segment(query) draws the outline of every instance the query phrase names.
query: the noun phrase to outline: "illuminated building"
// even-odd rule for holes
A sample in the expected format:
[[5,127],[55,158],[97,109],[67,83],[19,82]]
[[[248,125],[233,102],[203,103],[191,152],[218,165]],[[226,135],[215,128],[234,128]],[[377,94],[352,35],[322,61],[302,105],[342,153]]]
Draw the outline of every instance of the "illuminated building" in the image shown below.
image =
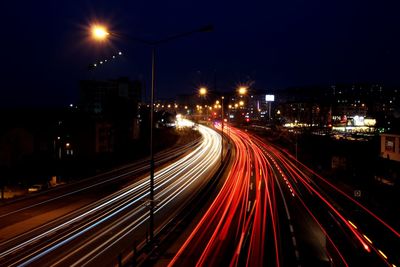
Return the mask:
[[381,153],[381,157],[391,160],[398,161],[400,161],[400,134],[394,134],[384,133],[386,134],[381,134],[381,150],[380,148]]
[[359,85],[335,85],[328,87],[313,87],[291,88],[277,92],[279,99],[276,109],[280,111],[280,116],[284,124],[297,122],[302,125],[320,127],[333,127],[337,130],[350,131],[386,131],[394,128],[396,121],[396,116],[400,111],[400,98],[397,97],[398,89],[375,84]]

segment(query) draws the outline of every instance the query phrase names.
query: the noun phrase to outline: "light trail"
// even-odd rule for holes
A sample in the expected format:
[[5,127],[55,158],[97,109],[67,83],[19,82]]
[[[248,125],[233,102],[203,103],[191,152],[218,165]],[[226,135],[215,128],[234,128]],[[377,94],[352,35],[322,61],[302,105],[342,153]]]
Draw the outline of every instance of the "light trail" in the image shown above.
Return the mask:
[[[323,234],[333,250],[329,252],[325,249],[325,259],[334,260],[335,265],[351,266],[356,259],[352,259],[352,254],[348,251],[358,251],[369,257],[380,264],[393,265],[397,259],[378,249],[359,227],[360,223],[349,220],[344,211],[328,192],[323,189],[309,174],[313,174],[336,192],[345,194],[323,178],[317,175],[308,168],[298,162],[290,155],[275,146],[266,143],[258,137],[228,126],[236,153],[232,167],[222,188],[208,209],[170,263],[169,266],[262,266],[267,265],[280,266],[282,261],[282,251],[280,251],[282,241],[282,231],[290,230],[289,236],[292,241],[297,264],[300,266],[302,261],[299,251],[298,243],[293,230],[292,220],[289,211],[285,194],[290,196],[295,203],[303,208]],[[288,229],[282,228],[278,214],[279,207],[277,200],[276,188],[279,190],[288,222]],[[338,224],[340,230],[333,235],[332,230],[326,226],[326,222],[329,218]],[[367,209],[362,208],[380,222],[396,236],[399,233]],[[339,233],[344,243],[349,242],[345,249],[337,243]],[[351,240],[346,240],[348,233],[359,245],[355,248]],[[345,195],[347,199],[361,207],[362,205],[350,197]],[[313,212],[318,205],[318,214]],[[285,251],[286,256],[290,252]]]
[[[347,228],[353,235],[353,236],[367,252],[374,252],[383,259],[385,264],[390,264],[387,260],[389,259],[383,256],[380,250],[372,246],[372,241],[368,238],[366,236],[352,221],[348,220],[344,214],[336,207],[337,203],[331,203],[332,199],[312,180],[299,168],[302,167],[306,172],[310,172],[330,186],[334,191],[338,192],[349,200],[354,203],[376,219],[384,226],[397,236],[398,232],[396,231],[373,213],[339,189],[323,178],[300,163],[292,156],[287,154],[287,152],[281,150],[271,145],[267,145],[263,141],[256,137],[252,138],[257,141],[260,146],[264,147],[264,151],[268,151],[271,157],[274,158],[273,163],[278,170],[280,169],[279,165],[284,167],[285,171],[288,175],[283,174],[280,170],[281,175],[286,183],[288,184],[287,178],[289,178],[305,187],[309,193],[319,199],[321,203],[327,206],[331,212],[333,212]],[[303,205],[314,219],[320,226],[342,260],[342,263],[347,264],[342,254],[317,219],[307,207],[303,200],[299,198]]]
[[[148,159],[146,159],[133,163],[135,164],[129,164],[95,176],[85,179],[66,185],[70,187],[73,186],[82,185],[79,189],[68,192],[37,203],[20,208],[12,210],[12,211],[0,214],[0,218],[2,218],[22,212],[60,200],[72,195],[75,195],[84,191],[86,191],[117,180],[122,178],[131,176],[149,169],[148,163]],[[155,155],[155,161],[156,165],[160,165],[173,159],[180,155],[183,155],[189,149],[195,146],[199,142],[196,140],[192,142],[183,146],[160,152]],[[118,175],[114,175],[110,178],[104,178],[111,174],[117,173],[115,172],[124,172]],[[52,189],[55,191],[60,188],[57,187]],[[49,191],[45,192],[41,193],[46,195]],[[90,185],[83,185],[85,184],[90,182]]]
[[[278,235],[275,193],[271,186],[274,182],[270,178],[271,171],[268,167],[266,158],[258,146],[253,143],[247,134],[231,127],[230,136],[235,146],[235,157],[227,178],[219,193],[186,241],[168,266],[193,265],[189,263],[194,260],[196,266],[217,266],[227,264],[231,266],[240,266],[243,258],[246,266],[258,266],[263,265],[267,243],[264,236],[268,234],[274,238],[272,244],[275,257],[274,261],[276,266],[280,266],[279,240]],[[188,259],[183,256],[195,254],[195,251],[202,251],[197,259]],[[252,203],[249,211],[248,203]],[[224,254],[224,260],[219,256]]]
[[[0,265],[19,266],[24,266],[49,257],[54,264],[63,264],[73,260],[75,266],[90,265],[100,258],[103,254],[112,249],[125,238],[136,232],[146,224],[148,219],[148,208],[141,204],[148,198],[149,185],[147,176],[135,183],[99,201],[80,209],[69,216],[59,219],[59,224],[54,227],[50,223],[40,228],[40,232],[33,230],[28,235],[24,235],[14,238],[12,242],[4,242],[0,244],[1,251],[0,256]],[[207,127],[199,126],[199,130],[203,137],[202,143],[190,153],[155,173],[155,196],[157,203],[155,213],[159,219],[157,223],[158,229],[162,227],[164,219],[178,213],[194,192],[203,186],[219,166],[220,150],[220,135]],[[75,245],[63,253],[56,253],[70,243]],[[81,242],[82,237],[88,235],[92,238]],[[18,245],[12,246],[16,241]],[[144,234],[142,240],[146,239]]]
[[[317,173],[312,170],[305,165],[298,161],[291,155],[287,152],[283,150],[281,150],[281,154],[285,154],[285,156],[291,159],[291,162],[296,162],[296,164],[298,164],[308,172],[309,172],[316,178],[326,184],[331,188],[342,195],[343,196],[362,209],[388,229],[396,236],[400,239],[400,232],[391,226],[381,218],[374,213],[366,207],[339,188],[338,187],[334,185],[325,178],[324,178]],[[277,149],[279,148],[274,148]]]

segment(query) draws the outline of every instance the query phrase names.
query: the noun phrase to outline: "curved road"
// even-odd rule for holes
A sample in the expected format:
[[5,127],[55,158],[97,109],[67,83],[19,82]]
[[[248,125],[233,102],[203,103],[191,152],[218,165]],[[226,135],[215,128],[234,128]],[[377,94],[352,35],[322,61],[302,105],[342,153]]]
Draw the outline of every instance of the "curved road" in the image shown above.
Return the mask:
[[[117,256],[126,248],[140,248],[145,244],[147,227],[148,213],[147,202],[149,187],[149,177],[146,176],[121,190],[48,223],[0,243],[0,266],[26,266],[31,264],[41,266],[84,266],[109,265],[117,262]],[[178,160],[157,171],[155,175],[155,197],[156,201],[155,218],[156,233],[181,210],[184,205],[189,202],[193,193],[204,185],[217,169],[219,165],[221,140],[219,134],[207,127],[199,126],[199,130],[202,135],[202,142],[194,150]]]
[[400,234],[372,212],[325,179],[297,161],[293,156],[256,136],[234,128],[230,128],[230,137],[236,148],[236,152],[233,166],[221,190],[216,198],[168,266],[393,266],[400,266]]

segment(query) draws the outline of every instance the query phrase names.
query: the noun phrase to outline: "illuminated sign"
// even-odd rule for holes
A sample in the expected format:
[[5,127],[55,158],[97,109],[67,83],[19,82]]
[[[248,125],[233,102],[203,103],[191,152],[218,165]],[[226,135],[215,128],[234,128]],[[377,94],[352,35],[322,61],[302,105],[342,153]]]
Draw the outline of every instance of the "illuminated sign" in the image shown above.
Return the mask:
[[376,124],[376,119],[370,118],[365,118],[364,121],[365,126],[375,126]]
[[364,117],[362,116],[357,116],[357,115],[353,117],[353,122],[354,126],[364,126]]
[[274,102],[275,98],[275,96],[273,95],[266,95],[265,98],[266,102]]

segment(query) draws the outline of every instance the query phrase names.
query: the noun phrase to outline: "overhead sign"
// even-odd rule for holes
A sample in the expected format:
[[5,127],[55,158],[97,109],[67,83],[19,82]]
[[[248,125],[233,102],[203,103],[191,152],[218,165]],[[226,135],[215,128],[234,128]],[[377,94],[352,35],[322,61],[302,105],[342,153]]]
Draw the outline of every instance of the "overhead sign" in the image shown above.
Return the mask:
[[275,98],[275,96],[273,95],[266,95],[265,98],[266,102],[274,102]]

